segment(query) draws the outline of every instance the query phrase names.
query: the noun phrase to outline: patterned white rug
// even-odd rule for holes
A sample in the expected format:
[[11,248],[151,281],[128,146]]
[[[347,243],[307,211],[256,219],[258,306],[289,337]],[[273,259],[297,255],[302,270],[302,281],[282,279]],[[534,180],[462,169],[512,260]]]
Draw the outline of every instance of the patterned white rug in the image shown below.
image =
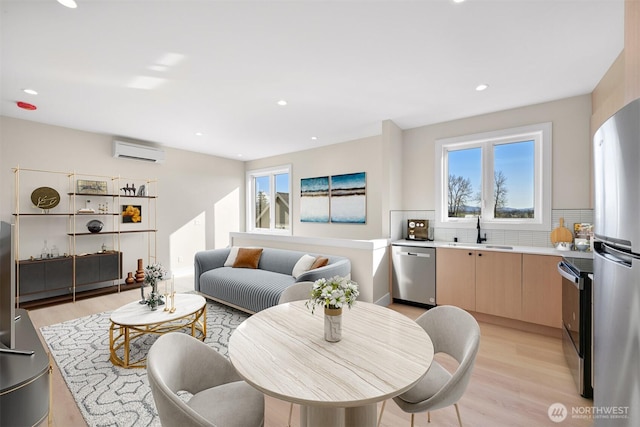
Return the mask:
[[[41,332],[81,412],[89,426],[160,426],[159,420],[147,378],[146,369],[126,369],[114,366],[109,359],[109,323],[110,312],[105,312],[41,328]],[[247,314],[215,302],[207,301],[207,336],[204,342],[226,356],[228,341],[235,328],[247,318]],[[131,356],[133,361],[141,351],[146,353],[157,337],[152,334],[135,340],[131,345]]]

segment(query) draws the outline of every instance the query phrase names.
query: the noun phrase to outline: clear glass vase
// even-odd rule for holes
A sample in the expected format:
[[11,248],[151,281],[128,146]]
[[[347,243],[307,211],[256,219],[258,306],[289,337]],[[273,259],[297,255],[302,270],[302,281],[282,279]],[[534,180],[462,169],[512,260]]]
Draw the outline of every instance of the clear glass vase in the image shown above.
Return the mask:
[[154,291],[152,291],[149,298],[148,303],[149,306],[152,311],[158,310],[157,309],[160,304],[160,295],[158,294]]

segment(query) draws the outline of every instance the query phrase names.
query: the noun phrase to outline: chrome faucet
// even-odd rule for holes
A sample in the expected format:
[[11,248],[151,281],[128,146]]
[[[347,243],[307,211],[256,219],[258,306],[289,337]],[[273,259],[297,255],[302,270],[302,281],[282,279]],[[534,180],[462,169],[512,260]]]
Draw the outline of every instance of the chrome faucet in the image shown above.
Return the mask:
[[477,239],[476,243],[480,244],[483,242],[487,241],[486,234],[485,232],[484,237],[481,237],[481,236],[480,217],[478,217],[477,222],[477,228],[478,232]]

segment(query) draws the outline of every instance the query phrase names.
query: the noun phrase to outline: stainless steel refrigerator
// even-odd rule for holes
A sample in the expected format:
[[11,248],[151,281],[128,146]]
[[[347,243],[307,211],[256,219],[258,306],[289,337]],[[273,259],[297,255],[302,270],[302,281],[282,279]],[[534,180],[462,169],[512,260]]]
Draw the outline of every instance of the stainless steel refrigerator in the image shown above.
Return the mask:
[[604,123],[594,136],[595,240],[593,296],[594,314],[594,426],[640,426],[640,99],[627,105]]

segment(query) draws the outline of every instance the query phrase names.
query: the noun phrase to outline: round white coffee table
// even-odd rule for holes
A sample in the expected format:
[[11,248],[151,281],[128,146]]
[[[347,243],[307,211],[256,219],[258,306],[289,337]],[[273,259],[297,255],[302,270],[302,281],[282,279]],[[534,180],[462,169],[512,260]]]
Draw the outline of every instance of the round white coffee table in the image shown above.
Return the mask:
[[[166,305],[160,306],[157,310],[153,311],[146,305],[141,304],[137,301],[125,305],[112,312],[110,318],[111,324],[109,332],[110,344],[110,360],[115,365],[127,368],[144,368],[146,364],[146,354],[134,361],[130,361],[130,344],[132,340],[147,334],[154,334],[161,335],[169,332],[183,330],[189,328],[192,336],[204,341],[206,334],[206,299],[199,295],[189,294],[175,294],[174,313],[164,310]],[[123,357],[116,353],[122,348]]]

